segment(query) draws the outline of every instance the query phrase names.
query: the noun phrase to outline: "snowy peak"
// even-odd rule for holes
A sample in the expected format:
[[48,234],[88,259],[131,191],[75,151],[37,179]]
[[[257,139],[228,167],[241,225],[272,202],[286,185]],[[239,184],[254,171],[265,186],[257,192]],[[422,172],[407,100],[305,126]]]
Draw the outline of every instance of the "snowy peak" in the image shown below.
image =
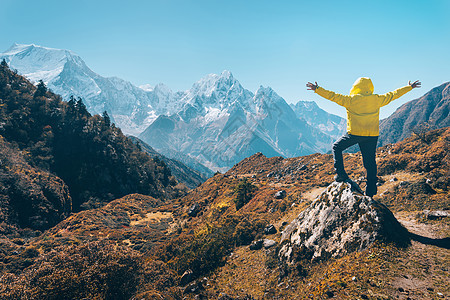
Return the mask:
[[315,127],[326,133],[335,139],[336,139],[345,133],[346,127],[346,120],[336,115],[331,114],[321,109],[315,102],[311,101],[299,101],[295,104],[289,104],[295,113],[298,118],[303,119],[310,125]]
[[0,54],[0,56],[6,60],[8,64],[19,70],[22,74],[32,81],[35,82],[42,79],[46,84],[56,78],[63,70],[66,64],[70,62],[83,68],[87,68],[82,59],[77,55],[71,51],[44,47],[33,44],[18,44],[14,43],[6,52]]
[[154,87],[150,84],[143,84],[145,85],[140,85],[139,88],[147,92],[150,92],[154,90]]
[[235,79],[230,71],[225,70],[220,75],[214,74],[209,74],[194,84],[190,90],[186,91],[181,101],[199,109],[203,107],[213,107],[222,109],[231,106],[238,104],[244,107],[251,107],[253,95],[250,91],[244,89],[237,79]]
[[227,91],[231,89],[242,89],[242,87],[238,81],[234,78],[231,72],[224,70],[220,75],[214,74],[210,74],[201,79],[192,86],[190,92],[199,96],[211,97],[214,92]]
[[260,86],[255,95],[255,99],[260,101],[279,102],[285,102],[283,98],[278,95],[271,87],[266,87]]
[[162,83],[158,83],[154,88],[153,90],[160,95],[172,95],[173,93],[173,91],[166,85]]

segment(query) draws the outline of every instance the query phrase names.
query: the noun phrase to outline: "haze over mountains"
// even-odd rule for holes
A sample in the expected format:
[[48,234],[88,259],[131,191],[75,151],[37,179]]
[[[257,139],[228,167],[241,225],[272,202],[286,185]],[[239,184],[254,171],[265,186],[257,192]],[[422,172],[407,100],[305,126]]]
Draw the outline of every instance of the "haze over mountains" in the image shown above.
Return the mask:
[[[298,104],[295,112],[286,102],[269,87],[261,87],[254,93],[244,88],[228,70],[219,75],[210,74],[194,84],[191,89],[183,92],[174,92],[163,84],[158,84],[154,87],[147,85],[138,88],[129,82],[115,77],[105,78],[92,71],[79,56],[70,51],[43,47],[35,45],[15,45],[0,55],[9,65],[34,82],[42,80],[56,93],[61,94],[66,101],[70,95],[82,98],[91,113],[101,113],[106,110],[124,133],[138,136],[150,145],[169,157],[187,155],[215,170],[226,170],[243,158],[260,151],[269,156],[294,156],[327,151],[334,138],[345,130],[343,126],[343,119],[336,116],[332,118],[316,106],[302,102],[309,112],[302,112]],[[306,119],[306,115],[319,117]]]

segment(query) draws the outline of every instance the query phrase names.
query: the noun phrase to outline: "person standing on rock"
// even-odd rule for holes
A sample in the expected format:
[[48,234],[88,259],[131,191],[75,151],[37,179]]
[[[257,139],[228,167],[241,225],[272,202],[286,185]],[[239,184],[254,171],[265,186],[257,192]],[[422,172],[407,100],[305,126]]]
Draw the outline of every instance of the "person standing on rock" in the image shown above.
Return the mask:
[[415,88],[419,88],[422,84],[418,80],[394,91],[382,95],[374,94],[374,87],[370,78],[362,77],[355,81],[350,91],[350,95],[343,95],[329,91],[319,86],[317,82],[313,83],[309,82],[306,85],[308,90],[312,90],[319,95],[340,105],[346,108],[347,114],[347,133],[334,143],[332,149],[334,160],[334,166],[336,174],[335,179],[338,182],[350,181],[344,167],[342,152],[346,149],[355,144],[359,144],[363,159],[363,164],[367,173],[367,178],[366,195],[372,197],[377,194],[377,169],[375,157],[376,153],[376,147],[379,134],[379,115],[380,107],[384,106]]

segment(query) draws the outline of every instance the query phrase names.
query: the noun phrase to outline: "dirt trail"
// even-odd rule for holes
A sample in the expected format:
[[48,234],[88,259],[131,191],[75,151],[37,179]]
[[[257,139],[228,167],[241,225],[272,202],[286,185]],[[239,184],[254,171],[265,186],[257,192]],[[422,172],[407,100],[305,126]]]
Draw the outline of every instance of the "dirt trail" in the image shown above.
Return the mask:
[[[391,286],[394,292],[394,296],[399,299],[449,299],[449,289],[448,272],[450,268],[450,250],[444,247],[417,241],[413,239],[409,248],[407,249],[404,257],[400,258],[401,265],[405,266],[404,274],[391,282]],[[395,215],[399,222],[408,229],[408,231],[421,237],[437,240],[448,238],[450,230],[448,222],[426,223],[420,222],[417,218],[418,212],[397,212]]]

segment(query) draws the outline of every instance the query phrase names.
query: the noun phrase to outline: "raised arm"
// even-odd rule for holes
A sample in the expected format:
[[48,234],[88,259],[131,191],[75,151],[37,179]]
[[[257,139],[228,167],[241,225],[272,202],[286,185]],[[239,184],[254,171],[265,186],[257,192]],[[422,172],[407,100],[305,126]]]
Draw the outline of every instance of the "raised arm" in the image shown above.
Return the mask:
[[379,95],[380,105],[380,106],[384,106],[388,104],[394,100],[397,99],[405,94],[415,88],[420,88],[422,83],[418,80],[412,83],[409,80],[408,85],[391,92],[381,95]]
[[340,94],[330,91],[318,86],[317,82],[314,84],[310,82],[309,81],[306,85],[308,89],[308,90],[312,90],[319,95],[338,104],[339,105],[346,107],[348,107],[350,104],[352,97],[350,96]]

